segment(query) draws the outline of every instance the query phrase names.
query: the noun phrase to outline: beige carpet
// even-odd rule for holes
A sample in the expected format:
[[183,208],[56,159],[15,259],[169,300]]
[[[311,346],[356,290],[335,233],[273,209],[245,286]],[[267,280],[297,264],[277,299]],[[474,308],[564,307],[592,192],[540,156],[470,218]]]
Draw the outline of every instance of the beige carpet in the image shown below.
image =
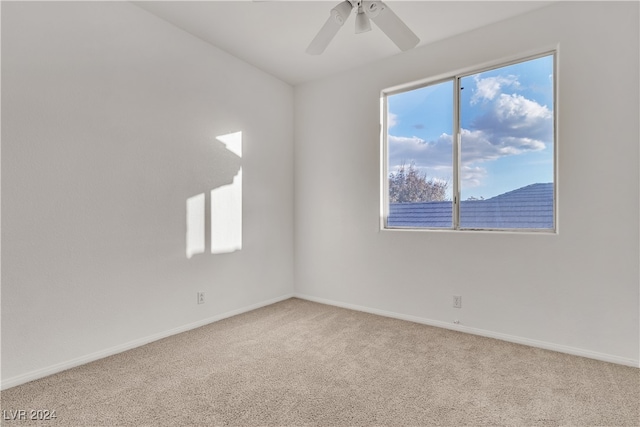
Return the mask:
[[169,338],[1,392],[2,405],[6,418],[10,411],[37,409],[56,410],[56,421],[3,421],[3,425],[132,426],[297,425],[340,426],[512,425],[535,426],[577,425],[640,426],[640,369],[621,366],[417,324],[318,304],[294,298]]

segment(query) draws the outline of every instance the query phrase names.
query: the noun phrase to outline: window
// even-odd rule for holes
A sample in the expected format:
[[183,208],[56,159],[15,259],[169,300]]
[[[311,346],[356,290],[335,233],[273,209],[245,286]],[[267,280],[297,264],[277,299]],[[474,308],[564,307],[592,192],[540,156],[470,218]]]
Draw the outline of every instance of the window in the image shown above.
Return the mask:
[[555,52],[543,55],[496,67],[382,92],[383,118],[386,131],[383,138],[383,228],[488,230],[555,231]]

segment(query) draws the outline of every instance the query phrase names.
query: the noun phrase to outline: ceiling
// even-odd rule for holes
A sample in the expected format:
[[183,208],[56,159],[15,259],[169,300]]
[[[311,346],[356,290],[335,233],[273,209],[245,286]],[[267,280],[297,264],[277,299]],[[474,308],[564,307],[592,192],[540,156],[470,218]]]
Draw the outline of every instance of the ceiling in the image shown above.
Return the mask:
[[[272,1],[245,0],[241,1],[134,1],[136,5],[213,45],[269,73],[290,84],[294,85],[364,65],[402,53],[373,23],[371,32],[354,34],[355,18],[350,16],[323,54],[318,56],[307,55],[304,51],[329,16],[330,10],[341,0],[325,1]],[[418,47],[524,13],[554,3],[549,1],[401,1],[387,0],[386,4],[412,29],[421,40]]]

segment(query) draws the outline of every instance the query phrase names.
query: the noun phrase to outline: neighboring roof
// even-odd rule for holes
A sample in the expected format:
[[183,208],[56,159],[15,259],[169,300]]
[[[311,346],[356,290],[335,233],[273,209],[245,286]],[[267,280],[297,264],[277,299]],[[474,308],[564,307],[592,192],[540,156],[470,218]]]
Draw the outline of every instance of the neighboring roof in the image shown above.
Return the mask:
[[[460,208],[460,227],[465,228],[496,228],[511,229],[516,228],[539,229],[554,229],[553,216],[554,196],[553,183],[536,183],[484,200],[462,201]],[[387,223],[388,227],[437,228],[450,228],[452,224],[452,201],[440,202],[399,203],[390,204]]]

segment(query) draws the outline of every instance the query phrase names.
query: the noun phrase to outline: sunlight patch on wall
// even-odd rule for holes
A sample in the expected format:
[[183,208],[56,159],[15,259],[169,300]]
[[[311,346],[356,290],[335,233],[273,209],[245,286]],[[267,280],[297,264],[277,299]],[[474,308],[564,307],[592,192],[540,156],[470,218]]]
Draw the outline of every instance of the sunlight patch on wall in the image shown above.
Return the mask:
[[[233,179],[231,184],[221,186],[210,191],[210,250],[212,254],[231,253],[242,249],[242,168],[240,167]],[[207,217],[206,210],[206,193],[202,193],[187,199],[186,206],[186,257],[190,258],[197,254],[202,254],[206,252],[206,221]],[[236,132],[216,137],[216,139],[224,144],[226,149],[240,158],[242,157],[242,132]]]
[[232,184],[220,187],[211,191],[211,253],[215,254],[232,252],[242,249],[242,171],[241,169],[235,177]]
[[[229,253],[242,249],[242,169],[241,167],[233,180],[232,184],[223,186],[215,189],[211,191],[211,254]],[[242,131],[230,134],[219,136],[216,139],[225,144],[226,148],[241,158],[242,156]]]
[[242,131],[233,133],[216,137],[216,139],[225,144],[225,148],[235,154],[242,159]]
[[195,196],[188,198],[186,202],[186,218],[187,222],[186,233],[186,254],[187,258],[191,258],[193,255],[203,253],[205,252],[205,193],[202,193]]

